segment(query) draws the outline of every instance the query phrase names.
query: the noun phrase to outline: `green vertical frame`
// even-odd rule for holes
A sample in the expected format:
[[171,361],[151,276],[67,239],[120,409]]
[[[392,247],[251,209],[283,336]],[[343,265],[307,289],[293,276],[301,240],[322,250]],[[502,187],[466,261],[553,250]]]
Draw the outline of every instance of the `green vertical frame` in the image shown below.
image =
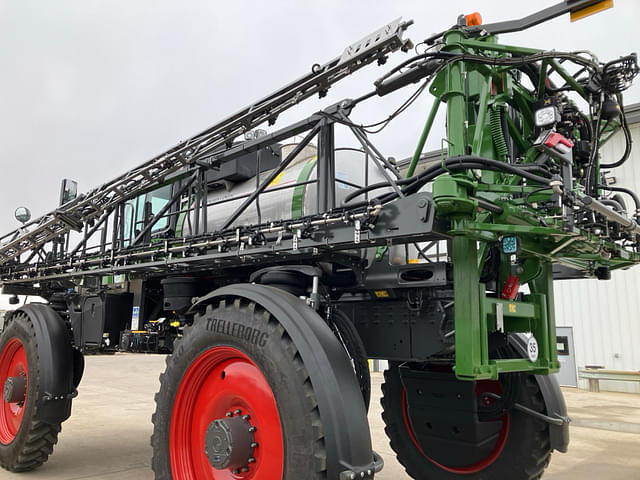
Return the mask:
[[[453,249],[452,255],[454,263],[455,346],[456,356],[455,372],[457,377],[463,379],[475,379],[480,373],[477,367],[483,363],[483,351],[482,344],[486,342],[486,314],[481,307],[481,288],[479,272],[477,266],[477,250],[476,241],[457,235],[452,241]],[[485,327],[483,332],[483,322]]]

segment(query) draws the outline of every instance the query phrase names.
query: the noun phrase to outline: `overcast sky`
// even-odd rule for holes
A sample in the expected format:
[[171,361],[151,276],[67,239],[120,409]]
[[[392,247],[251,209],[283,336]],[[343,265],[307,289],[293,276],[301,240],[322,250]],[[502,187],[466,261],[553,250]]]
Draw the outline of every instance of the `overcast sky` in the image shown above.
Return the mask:
[[[76,179],[82,192],[113,178],[308,71],[314,63],[323,63],[341,54],[344,47],[399,16],[416,21],[406,35],[417,42],[454,24],[458,14],[479,10],[486,23],[516,18],[558,2],[472,1],[429,2],[424,0],[383,2],[323,0],[318,2],[273,0],[258,2],[240,1],[79,0],[5,1],[0,3],[0,135],[2,175],[0,194],[0,228],[4,233],[18,226],[12,215],[18,205],[28,206],[36,217],[56,207],[62,177]],[[571,24],[567,15],[524,32],[504,35],[502,42],[555,50],[592,50],[603,62],[640,49],[637,25],[640,18],[640,1],[616,0],[613,9]],[[402,159],[413,152],[432,98],[426,94],[378,140],[384,154]],[[369,67],[333,88],[324,105],[370,91],[374,79],[406,56],[396,52],[385,67]],[[355,110],[353,120],[368,123],[384,118],[411,93],[407,90]],[[280,119],[276,129],[315,111],[324,104],[312,99]],[[626,103],[640,102],[640,87],[636,85],[626,93]],[[439,147],[442,130],[437,130],[429,142],[429,148]]]

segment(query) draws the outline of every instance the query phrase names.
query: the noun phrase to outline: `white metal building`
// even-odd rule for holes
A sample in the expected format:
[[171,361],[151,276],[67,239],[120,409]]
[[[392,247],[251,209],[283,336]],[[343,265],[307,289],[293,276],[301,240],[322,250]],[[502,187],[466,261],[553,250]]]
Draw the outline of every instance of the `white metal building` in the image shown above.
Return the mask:
[[[640,266],[628,270],[612,272],[612,279],[607,281],[589,280],[555,281],[556,311],[556,321],[558,327],[572,327],[577,369],[586,365],[596,365],[615,370],[640,371]],[[640,193],[640,104],[634,104],[626,108],[627,119],[630,125],[634,146],[630,157],[624,165],[612,171],[611,175],[615,178],[616,184]],[[621,157],[625,147],[624,136],[619,131],[602,149],[604,162],[613,162]],[[607,390],[640,393],[640,382],[600,381],[600,389]],[[578,387],[588,389],[588,380],[578,380]],[[628,209],[632,211],[633,205],[631,199],[625,198]]]

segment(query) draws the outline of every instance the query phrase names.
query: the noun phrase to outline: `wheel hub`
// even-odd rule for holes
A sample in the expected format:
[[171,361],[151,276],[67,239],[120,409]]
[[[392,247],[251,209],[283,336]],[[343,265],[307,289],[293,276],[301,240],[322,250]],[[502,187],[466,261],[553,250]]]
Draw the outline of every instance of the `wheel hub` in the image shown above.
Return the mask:
[[19,376],[8,377],[5,382],[4,386],[3,395],[4,401],[7,403],[24,403],[27,388],[26,375],[17,375]]
[[180,381],[180,387],[173,401],[169,443],[170,447],[172,478],[184,480],[229,480],[240,478],[251,480],[261,480],[265,478],[279,478],[283,477],[284,447],[283,435],[278,409],[273,392],[261,371],[253,361],[242,352],[230,346],[215,346],[200,354],[193,362]]
[[254,449],[257,445],[254,435],[256,428],[250,424],[250,418],[248,414],[242,415],[240,410],[227,413],[227,417],[213,420],[208,426],[205,438],[205,453],[212,467],[218,470],[231,469],[236,473],[248,472],[250,463],[256,462],[253,455]]

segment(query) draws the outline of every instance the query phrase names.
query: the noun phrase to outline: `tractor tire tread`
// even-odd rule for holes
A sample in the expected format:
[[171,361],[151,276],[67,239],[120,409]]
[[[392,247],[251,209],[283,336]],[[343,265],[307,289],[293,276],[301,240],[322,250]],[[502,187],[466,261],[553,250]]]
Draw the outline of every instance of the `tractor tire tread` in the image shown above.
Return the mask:
[[[296,377],[296,382],[301,386],[303,391],[302,398],[306,412],[303,419],[298,420],[310,426],[309,430],[313,439],[310,443],[310,464],[314,471],[306,477],[310,480],[327,480],[327,456],[325,448],[325,439],[317,399],[307,370],[297,349],[288,334],[279,322],[268,312],[254,302],[237,298],[230,302],[224,299],[213,305],[209,303],[200,318],[195,319],[193,325],[185,327],[182,338],[175,342],[174,352],[178,352],[196,333],[196,322],[202,321],[209,316],[217,313],[233,311],[247,314],[255,322],[264,326],[279,342],[282,349],[294,367],[293,371]],[[161,433],[163,423],[170,420],[160,406],[163,401],[162,391],[169,389],[177,366],[173,355],[169,355],[166,360],[167,369],[160,376],[160,391],[155,396],[157,408],[152,417],[154,428],[150,443],[153,448],[152,467],[156,480],[168,480],[172,477],[166,471],[163,446],[166,440]]]
[[[43,465],[51,454],[58,440],[58,436],[61,431],[61,424],[51,424],[26,418],[26,413],[25,418],[28,423],[21,425],[16,437],[19,442],[19,451],[15,451],[12,455],[0,455],[0,467],[12,472],[19,473],[31,471]],[[30,342],[36,342],[36,336],[33,324],[26,314],[19,312],[11,315],[11,321],[7,324],[6,328],[15,323],[21,323],[26,332]],[[39,372],[36,368],[36,376],[30,380],[36,384],[36,392],[39,384]],[[32,418],[35,415],[37,407],[34,406]],[[7,448],[3,444],[1,448]]]

